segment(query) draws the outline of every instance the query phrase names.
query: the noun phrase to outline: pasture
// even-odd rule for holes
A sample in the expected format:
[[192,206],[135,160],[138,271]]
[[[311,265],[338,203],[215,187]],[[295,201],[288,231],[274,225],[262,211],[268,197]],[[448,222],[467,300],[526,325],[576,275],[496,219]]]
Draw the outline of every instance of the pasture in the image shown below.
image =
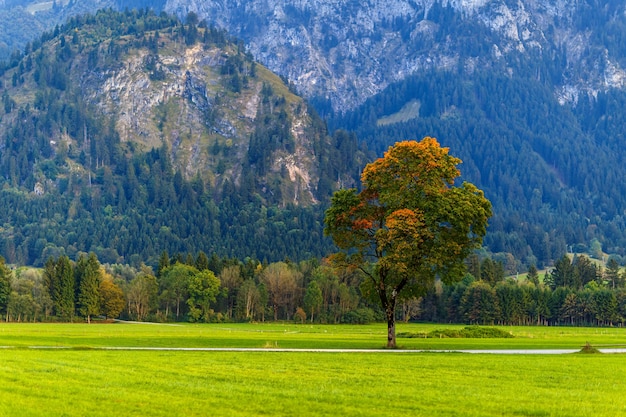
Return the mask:
[[[625,356],[607,354],[591,355],[573,354],[557,356],[418,353],[389,353],[241,352],[98,350],[102,347],[182,347],[381,348],[385,341],[385,326],[381,324],[362,326],[318,326],[283,324],[157,325],[147,324],[2,324],[0,330],[0,415],[41,416],[100,416],[233,415],[335,416],[340,415],[377,416],[419,415],[430,416],[626,416]],[[517,337],[510,339],[397,339],[402,347],[423,349],[528,348],[578,348],[586,342],[599,345],[626,344],[626,329],[505,327]],[[419,333],[451,326],[400,324],[397,331]]]

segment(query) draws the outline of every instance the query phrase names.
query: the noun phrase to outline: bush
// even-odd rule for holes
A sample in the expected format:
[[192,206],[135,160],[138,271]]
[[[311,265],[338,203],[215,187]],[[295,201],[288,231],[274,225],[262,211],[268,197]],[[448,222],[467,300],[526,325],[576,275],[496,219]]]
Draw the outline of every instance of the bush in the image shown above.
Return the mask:
[[417,333],[403,332],[397,334],[397,337],[402,338],[513,338],[514,336],[510,333],[498,328],[474,326],[468,326],[461,329],[450,329],[434,330],[428,333],[421,332]]
[[298,323],[298,322],[303,324],[306,320],[307,316],[305,311],[300,307],[298,307],[295,313],[293,318],[296,323]]
[[598,349],[594,347],[588,342],[587,342],[579,352],[579,353],[586,354],[596,354],[601,353]]

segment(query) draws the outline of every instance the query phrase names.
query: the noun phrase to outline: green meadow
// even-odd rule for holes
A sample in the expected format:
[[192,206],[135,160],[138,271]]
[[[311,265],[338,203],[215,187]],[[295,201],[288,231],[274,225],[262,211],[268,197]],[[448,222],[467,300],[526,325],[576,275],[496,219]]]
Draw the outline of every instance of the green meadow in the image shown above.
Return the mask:
[[[360,349],[382,349],[386,343],[386,325],[381,323],[368,325],[316,325],[285,323],[260,323],[256,324],[240,323],[216,324],[136,324],[126,323],[102,324],[0,323],[0,347],[28,347],[32,346],[86,348],[112,347],[213,348],[259,348]],[[598,347],[613,345],[626,346],[626,328],[539,327],[499,326],[498,328],[512,334],[515,338],[471,339],[439,338],[398,338],[398,345],[403,349],[549,349],[559,348],[576,349],[588,343]],[[411,324],[397,323],[397,333],[419,334],[444,329],[462,329],[464,325]]]
[[[262,352],[98,350],[102,347],[186,347],[382,348],[385,341],[385,326],[380,324],[364,326],[317,326],[282,324],[158,325],[146,324],[3,324],[0,330],[0,416],[170,416],[232,416],[307,416],[387,416],[409,415],[442,416],[626,416],[626,356],[617,354],[511,355],[441,353],[416,353]],[[405,349],[545,348],[577,348],[587,342],[598,345],[626,345],[626,329],[502,327],[514,335],[514,339],[398,339]],[[417,333],[458,326],[400,324],[398,331]]]

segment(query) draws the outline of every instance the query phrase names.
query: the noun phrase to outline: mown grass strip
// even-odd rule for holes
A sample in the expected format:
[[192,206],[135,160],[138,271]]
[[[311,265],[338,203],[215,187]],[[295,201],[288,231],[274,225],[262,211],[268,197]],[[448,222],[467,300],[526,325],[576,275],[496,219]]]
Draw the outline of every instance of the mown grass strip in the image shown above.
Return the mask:
[[[200,325],[196,324],[166,325],[144,324],[100,324],[0,323],[0,346],[77,346],[86,348],[108,346],[131,347],[235,347],[264,348],[375,349],[384,348],[386,340],[386,329],[385,324],[359,325],[297,325],[292,323],[224,324]],[[626,328],[526,327],[503,326],[496,329],[512,334],[513,338],[488,337],[482,338],[398,338],[401,349],[424,349],[439,350],[464,349],[579,349],[588,342],[594,346],[626,345]],[[398,333],[424,334],[436,331],[458,331],[466,327],[456,325],[407,324],[401,322],[398,326]]]

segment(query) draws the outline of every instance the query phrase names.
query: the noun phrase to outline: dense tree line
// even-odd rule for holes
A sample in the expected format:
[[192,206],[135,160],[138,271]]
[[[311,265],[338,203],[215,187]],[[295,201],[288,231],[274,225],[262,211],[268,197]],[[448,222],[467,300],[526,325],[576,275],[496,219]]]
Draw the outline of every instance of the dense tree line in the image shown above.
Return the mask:
[[484,268],[491,268],[491,260],[485,259],[480,265],[478,279],[469,273],[461,282],[451,286],[437,285],[415,306],[412,317],[422,320],[439,322],[483,324],[524,325],[567,325],[608,326],[623,325],[626,321],[626,274],[620,272],[618,263],[613,260],[608,262],[606,268],[599,267],[586,256],[563,256],[541,281],[535,268],[531,268],[527,279],[519,282],[511,278],[505,280],[503,272],[494,275],[486,272]]
[[262,263],[251,259],[240,261],[230,258],[221,258],[214,254],[210,258],[202,251],[196,256],[180,254],[170,258],[164,251],[154,269],[143,265],[137,269],[128,265],[112,264],[101,265],[93,252],[89,254],[80,254],[77,261],[72,261],[65,255],[48,259],[43,269],[21,268],[12,271],[0,257],[0,312],[7,321],[89,321],[94,317],[138,320],[207,322],[238,321],[289,320],[329,323],[364,323],[376,319],[375,305],[364,298],[359,288],[361,277],[347,270],[339,272],[329,266],[315,261]]
[[[100,264],[96,255],[81,253],[75,262],[64,256],[49,258],[42,269],[24,268],[11,269],[0,258],[0,313],[5,321],[83,321],[119,318],[131,320],[209,322],[270,320],[324,323],[365,323],[384,320],[384,313],[367,287],[360,273],[314,260],[295,262],[286,261],[267,264],[248,258],[242,261],[201,253],[194,255],[181,253],[171,257],[164,251],[153,268],[143,265],[138,268],[120,264]],[[396,315],[398,320],[493,325],[547,325],[622,326],[626,321],[626,275],[614,261],[601,268],[584,256],[562,257],[558,265],[541,277],[533,267],[525,280],[505,278],[502,266],[488,258],[475,262],[468,260],[468,270],[478,274],[476,278],[469,272],[461,282],[449,285],[438,282],[422,297],[401,300]]]
[[117,317],[125,307],[126,303],[124,294],[113,278],[100,264],[94,253],[81,255],[76,262],[70,261],[68,257],[62,256],[57,259],[50,258],[42,270],[23,268],[13,271],[6,266],[4,258],[0,258],[0,311],[6,320],[23,321],[48,321],[52,320],[73,321],[78,317],[84,318],[89,323],[94,316]]

